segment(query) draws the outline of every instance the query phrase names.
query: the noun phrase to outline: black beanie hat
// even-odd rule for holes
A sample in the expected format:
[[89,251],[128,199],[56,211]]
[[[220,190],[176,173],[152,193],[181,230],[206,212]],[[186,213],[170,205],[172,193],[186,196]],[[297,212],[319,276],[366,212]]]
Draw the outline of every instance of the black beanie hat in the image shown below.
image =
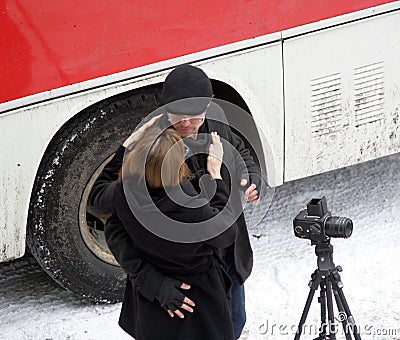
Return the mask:
[[200,68],[187,64],[185,64],[177,67],[169,73],[163,85],[161,96],[163,105],[166,105],[167,112],[176,114],[193,115],[198,115],[204,113],[213,95],[211,82],[207,75]]

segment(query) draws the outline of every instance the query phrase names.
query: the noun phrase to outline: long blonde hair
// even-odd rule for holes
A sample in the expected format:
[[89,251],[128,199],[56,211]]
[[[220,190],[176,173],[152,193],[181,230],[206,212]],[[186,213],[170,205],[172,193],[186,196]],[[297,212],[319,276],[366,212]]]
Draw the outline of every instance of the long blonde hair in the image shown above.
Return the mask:
[[193,177],[191,172],[185,162],[185,147],[182,138],[174,129],[170,128],[163,131],[158,128],[152,128],[145,132],[144,136],[133,148],[129,153],[124,160],[123,169],[123,176],[129,176],[138,175],[141,179],[145,179],[150,188],[157,188],[179,185],[185,178],[189,179]]

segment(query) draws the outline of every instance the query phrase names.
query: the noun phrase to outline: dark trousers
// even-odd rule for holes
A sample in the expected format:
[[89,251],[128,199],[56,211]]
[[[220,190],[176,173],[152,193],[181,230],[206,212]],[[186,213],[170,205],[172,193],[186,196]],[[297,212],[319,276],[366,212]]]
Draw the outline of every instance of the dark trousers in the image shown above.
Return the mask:
[[235,339],[239,339],[243,329],[246,322],[245,299],[244,285],[240,284],[237,274],[232,265],[225,264],[226,270],[230,277],[232,282],[231,291],[232,320]]

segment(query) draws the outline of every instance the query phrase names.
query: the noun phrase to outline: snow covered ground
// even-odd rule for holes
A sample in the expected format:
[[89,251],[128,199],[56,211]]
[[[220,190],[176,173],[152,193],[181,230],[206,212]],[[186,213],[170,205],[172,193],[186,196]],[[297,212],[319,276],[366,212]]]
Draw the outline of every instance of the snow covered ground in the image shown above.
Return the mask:
[[[393,155],[379,160],[288,183],[276,189],[274,198],[269,211],[262,224],[252,229],[252,233],[262,237],[252,237],[255,259],[254,270],[246,285],[248,321],[242,339],[293,339],[309,290],[308,283],[311,274],[316,268],[316,257],[309,241],[296,238],[293,233],[292,220],[300,210],[304,209],[311,198],[326,195],[328,206],[333,215],[350,217],[354,223],[354,234],[348,239],[332,239],[334,263],[343,267],[341,276],[344,287],[343,291],[362,334],[362,339],[400,339],[400,229],[400,172],[398,168],[400,155]],[[78,299],[73,294],[58,287],[45,275],[31,257],[24,258],[0,265],[0,339],[108,339],[130,339],[117,325],[120,305],[95,305]],[[319,334],[311,332],[319,327],[319,306],[316,292],[305,327],[313,335],[303,335],[301,339],[313,339]],[[343,335],[337,335],[337,339],[344,339]]]

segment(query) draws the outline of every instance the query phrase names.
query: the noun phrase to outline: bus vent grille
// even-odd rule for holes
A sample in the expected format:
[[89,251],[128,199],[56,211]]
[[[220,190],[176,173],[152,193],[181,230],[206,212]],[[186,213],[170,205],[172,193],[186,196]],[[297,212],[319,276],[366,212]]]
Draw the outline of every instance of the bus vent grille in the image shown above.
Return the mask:
[[354,70],[354,89],[355,119],[356,127],[367,124],[383,120],[384,116],[384,67],[383,62],[376,63],[360,67]]
[[341,129],[342,123],[342,99],[341,77],[340,72],[326,76],[311,80],[311,128],[313,137],[318,137],[320,136],[334,134]]

